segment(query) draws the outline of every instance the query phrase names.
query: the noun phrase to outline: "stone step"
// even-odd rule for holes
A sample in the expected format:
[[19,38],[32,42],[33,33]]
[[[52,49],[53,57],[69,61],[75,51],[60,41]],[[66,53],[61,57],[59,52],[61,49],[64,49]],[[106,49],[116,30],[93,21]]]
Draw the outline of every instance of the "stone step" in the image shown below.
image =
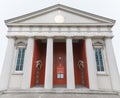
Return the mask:
[[120,96],[119,95],[111,94],[62,94],[64,93],[58,94],[59,93],[55,94],[46,93],[48,94],[42,93],[44,94],[40,93],[42,94],[33,94],[29,93],[27,94],[4,94],[0,95],[0,98],[120,98]]
[[22,89],[12,89],[5,91],[1,91],[0,94],[0,98],[120,98],[119,92],[112,91],[98,90],[92,90],[84,88],[82,89],[72,89],[74,90],[61,88],[57,89],[59,88],[50,89],[46,90],[48,89],[36,88],[32,88],[30,89],[26,89],[28,90]]

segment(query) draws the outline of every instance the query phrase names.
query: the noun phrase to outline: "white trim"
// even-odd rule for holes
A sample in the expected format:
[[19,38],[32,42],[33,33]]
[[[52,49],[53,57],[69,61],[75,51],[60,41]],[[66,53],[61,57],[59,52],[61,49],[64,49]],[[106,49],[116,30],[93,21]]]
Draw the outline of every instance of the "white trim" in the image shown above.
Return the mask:
[[102,55],[102,59],[103,63],[104,71],[97,71],[97,69],[96,58],[95,61],[97,74],[102,74],[100,75],[107,74],[108,74],[108,70],[106,57],[105,48],[105,44],[104,40],[100,39],[96,40],[93,40],[93,42],[94,54],[95,56],[95,48],[100,48],[101,50]]
[[100,26],[111,26],[111,28],[114,24],[115,23],[110,23],[112,24],[108,23],[68,23],[70,24],[66,23],[60,23],[62,24],[54,23],[30,23],[32,24],[28,23],[11,23],[13,24],[8,23],[7,25],[8,27],[13,26],[83,26],[81,27],[86,26],[95,26],[93,27]]
[[[23,70],[20,71],[16,71],[16,67],[18,54],[18,49],[21,48],[25,48],[25,53],[26,51],[26,44],[27,46],[26,40],[22,39],[17,39],[15,42],[15,49],[14,54],[13,61],[12,74],[21,74],[22,73],[23,75]],[[23,68],[24,70],[24,64],[25,60],[23,63]],[[23,44],[18,44],[21,43]],[[25,54],[24,53],[24,55],[25,55]],[[25,59],[25,58],[24,57],[24,59]]]
[[13,75],[23,75],[23,71],[14,71],[15,72],[11,74]]
[[95,32],[88,32],[90,33],[84,32],[67,32],[69,31],[63,32],[54,32],[50,31],[52,32],[20,32],[22,33],[18,32],[11,32],[7,34],[7,37],[19,37],[17,38],[22,37],[22,38],[31,37],[38,37],[43,39],[44,37],[46,39],[48,37],[54,37],[52,38],[57,37],[63,37],[61,38],[68,37],[73,37],[71,38],[76,37],[74,38],[78,37],[76,38],[80,37],[78,38],[83,37],[95,37],[93,38],[100,37],[98,38],[111,37],[109,38],[113,37],[113,34],[108,32],[101,32],[103,33]]
[[112,24],[112,26],[115,22],[115,20],[114,20],[100,16],[96,15],[83,11],[73,8],[63,5],[59,4],[57,4],[55,5],[44,9],[34,12],[21,16],[11,19],[5,21],[5,22],[8,27],[8,24],[12,25],[13,23],[18,22],[24,20],[28,20],[26,19],[32,18],[39,15],[39,16],[45,14],[45,13],[49,13],[55,10],[63,10],[74,14],[81,15],[85,17],[87,17],[91,19],[97,20],[98,21],[102,21],[104,23]]

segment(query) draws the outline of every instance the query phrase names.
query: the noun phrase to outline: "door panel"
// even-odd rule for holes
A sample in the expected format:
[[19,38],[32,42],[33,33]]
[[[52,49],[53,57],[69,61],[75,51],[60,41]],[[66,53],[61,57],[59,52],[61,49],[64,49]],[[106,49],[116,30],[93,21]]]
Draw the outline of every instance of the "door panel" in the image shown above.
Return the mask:
[[[42,43],[41,40],[35,40],[34,43],[34,48],[33,59],[32,63],[33,62],[32,68],[31,81],[31,87],[38,85],[44,85],[45,71],[45,66],[46,52],[46,43]],[[40,70],[37,70],[36,66],[36,62],[37,60],[41,60],[42,62],[42,66]],[[36,78],[38,75],[38,79]],[[38,81],[38,83],[35,82]],[[36,72],[39,71],[38,73]]]
[[75,83],[76,85],[80,85],[82,82],[82,78],[81,80],[82,76],[81,78],[81,72],[78,66],[78,62],[80,59],[80,52],[79,43],[73,43],[73,48],[74,62],[74,67],[75,79]]
[[44,84],[45,74],[45,67],[46,53],[46,43],[41,43],[43,44],[39,47],[41,47],[41,52],[40,59],[42,62],[42,66],[40,70],[39,77],[39,84],[42,85]]
[[64,43],[54,43],[54,48],[53,53],[54,51],[53,65],[53,84],[56,85],[65,85],[66,83],[66,44]]
[[[80,40],[76,43],[73,43],[73,49],[74,61],[74,65],[75,79],[75,85],[83,85],[87,87],[89,87],[88,73],[87,64],[86,52],[85,41],[84,40]],[[80,69],[78,66],[79,59],[80,60],[82,60],[84,65],[83,69]]]

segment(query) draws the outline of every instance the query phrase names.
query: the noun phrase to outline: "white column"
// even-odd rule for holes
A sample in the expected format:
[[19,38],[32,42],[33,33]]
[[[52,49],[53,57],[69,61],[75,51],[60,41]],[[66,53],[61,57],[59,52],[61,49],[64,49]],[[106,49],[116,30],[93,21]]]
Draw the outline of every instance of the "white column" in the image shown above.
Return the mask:
[[14,38],[9,38],[8,40],[8,44],[6,49],[6,53],[3,66],[1,72],[2,70],[0,78],[0,90],[4,90],[8,88],[9,80],[9,78],[11,74],[10,72],[13,59],[14,51],[14,45],[15,41]]
[[53,87],[53,39],[51,38],[47,38],[47,45],[46,56],[46,60],[45,73],[45,81],[44,88],[47,89],[52,89]]
[[111,79],[113,90],[120,90],[120,78],[117,66],[114,54],[113,45],[112,47],[112,42],[111,38],[106,38],[105,41],[106,50],[108,63],[110,72]]
[[31,81],[32,67],[33,58],[34,44],[34,38],[31,37],[29,38],[28,39],[27,47],[25,51],[25,56],[23,68],[23,76],[22,87],[23,89],[30,88]]
[[95,58],[94,51],[92,46],[92,42],[91,38],[86,38],[86,49],[87,59],[88,71],[89,81],[89,85],[90,89],[94,90],[98,89],[97,78],[96,73],[97,71],[95,62]]
[[73,49],[72,42],[72,38],[67,38],[66,41],[66,56],[67,54],[66,58],[67,62],[66,61],[67,65],[67,88],[70,89],[75,89],[75,81],[74,72],[74,68],[73,55]]

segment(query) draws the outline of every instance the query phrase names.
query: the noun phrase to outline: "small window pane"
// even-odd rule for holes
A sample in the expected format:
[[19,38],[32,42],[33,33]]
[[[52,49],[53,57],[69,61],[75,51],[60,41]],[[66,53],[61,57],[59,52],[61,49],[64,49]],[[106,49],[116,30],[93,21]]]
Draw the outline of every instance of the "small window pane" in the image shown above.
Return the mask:
[[16,66],[16,71],[19,70],[19,66]]
[[59,74],[57,74],[57,78],[60,78],[62,76]]
[[16,71],[22,71],[23,69],[24,56],[25,52],[25,48],[19,48],[18,50],[18,54],[16,66]]
[[61,78],[64,78],[64,74],[61,74]]
[[104,71],[103,60],[102,55],[101,48],[95,48],[95,55],[97,67],[97,71]]

